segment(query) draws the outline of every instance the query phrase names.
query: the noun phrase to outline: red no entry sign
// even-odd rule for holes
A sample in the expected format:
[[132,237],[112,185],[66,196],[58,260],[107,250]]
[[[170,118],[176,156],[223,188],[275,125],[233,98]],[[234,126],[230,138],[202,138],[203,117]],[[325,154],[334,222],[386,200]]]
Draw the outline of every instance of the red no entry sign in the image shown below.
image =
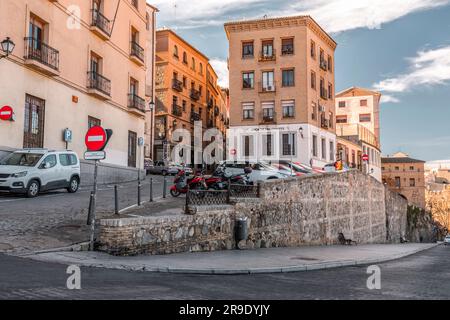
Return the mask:
[[362,160],[367,162],[368,160],[369,162],[369,155],[365,154],[363,155],[362,156]]
[[230,152],[230,154],[234,156],[235,155],[237,154],[237,150],[235,149],[231,149]]
[[3,120],[10,120],[12,118],[13,114],[13,109],[9,106],[5,106],[0,109],[0,119]]
[[89,151],[99,151],[103,149],[107,141],[107,135],[106,130],[99,126],[95,126],[91,128],[90,128],[87,133],[85,137],[85,142],[86,146]]

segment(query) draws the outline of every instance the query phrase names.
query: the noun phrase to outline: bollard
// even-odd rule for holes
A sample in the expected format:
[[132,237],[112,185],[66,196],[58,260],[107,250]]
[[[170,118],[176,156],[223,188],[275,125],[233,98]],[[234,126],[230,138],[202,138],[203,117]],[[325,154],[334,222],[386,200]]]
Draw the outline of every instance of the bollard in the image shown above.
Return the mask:
[[139,181],[138,184],[138,206],[141,206],[141,181]]
[[91,225],[92,216],[93,210],[93,206],[94,194],[95,193],[91,192],[90,195],[89,207],[88,212],[87,225]]
[[116,185],[114,186],[114,190],[115,206],[115,214],[118,215],[119,213],[119,208],[118,191],[118,186]]
[[167,188],[167,183],[166,176],[164,176],[163,189],[163,197],[165,200],[166,196]]
[[150,178],[150,202],[153,202],[153,178]]

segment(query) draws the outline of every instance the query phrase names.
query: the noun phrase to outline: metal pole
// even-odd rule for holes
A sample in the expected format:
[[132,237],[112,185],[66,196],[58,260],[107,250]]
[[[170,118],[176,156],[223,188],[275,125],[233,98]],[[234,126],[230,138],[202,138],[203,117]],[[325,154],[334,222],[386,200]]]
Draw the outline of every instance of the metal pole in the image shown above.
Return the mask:
[[188,184],[186,196],[185,209],[185,214],[189,214],[189,206],[190,200],[189,202],[190,192],[189,186]]
[[165,200],[166,196],[167,186],[167,181],[166,176],[164,176],[163,187],[163,197]]
[[92,204],[91,211],[92,209],[91,219],[90,224],[91,222],[90,239],[90,251],[94,251],[94,247],[95,227],[96,205],[97,185],[98,164],[98,160],[95,160],[94,175],[94,182],[93,191]]
[[150,202],[153,202],[153,178],[150,178]]
[[89,205],[88,214],[87,225],[91,225],[92,210],[93,200],[93,193],[92,190],[90,194]]
[[116,184],[114,187],[115,206],[115,214],[118,215],[119,213],[119,209],[118,192],[118,187]]
[[141,206],[141,182],[139,179],[138,184],[138,206]]

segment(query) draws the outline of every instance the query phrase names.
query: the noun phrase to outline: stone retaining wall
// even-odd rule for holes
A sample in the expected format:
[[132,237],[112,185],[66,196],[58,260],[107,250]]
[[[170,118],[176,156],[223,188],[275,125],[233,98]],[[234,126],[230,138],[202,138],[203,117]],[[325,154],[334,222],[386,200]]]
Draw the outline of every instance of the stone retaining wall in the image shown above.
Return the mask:
[[235,248],[234,237],[235,222],[237,218],[247,218],[248,240],[240,243],[240,247],[250,248],[284,247],[306,245],[322,245],[338,243],[338,236],[340,232],[359,243],[376,243],[397,242],[400,234],[406,230],[406,200],[387,192],[384,186],[376,180],[357,171],[343,173],[333,173],[307,177],[268,181],[261,184],[260,191],[260,198],[253,201],[240,202],[232,206],[208,209],[199,207],[196,215],[159,218],[133,218],[104,220],[100,220],[99,250],[118,255],[130,255],[142,253],[159,254],[193,251],[206,251],[230,249]]

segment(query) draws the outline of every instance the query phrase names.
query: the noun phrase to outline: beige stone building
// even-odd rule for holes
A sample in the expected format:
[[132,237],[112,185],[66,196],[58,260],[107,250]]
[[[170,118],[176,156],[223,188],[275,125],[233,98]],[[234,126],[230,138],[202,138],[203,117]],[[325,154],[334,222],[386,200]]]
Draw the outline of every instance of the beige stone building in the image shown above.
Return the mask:
[[69,128],[72,132],[72,141],[67,143],[67,147],[77,152],[82,159],[85,149],[84,138],[89,126],[98,125],[114,130],[114,134],[106,150],[107,156],[105,162],[126,167],[142,167],[143,157],[137,142],[139,138],[144,136],[145,114],[146,53],[144,48],[146,37],[146,0],[120,1],[120,7],[117,1],[93,0],[1,0],[0,5],[0,39],[10,37],[16,44],[13,54],[0,61],[0,104],[12,106],[14,113],[14,121],[0,122],[0,148],[6,149],[29,148],[39,148],[66,149],[66,143],[63,139],[63,131]]
[[[381,93],[357,87],[352,87],[336,94],[336,133],[341,142],[338,146],[338,157],[345,161],[351,168],[355,165],[364,172],[369,173],[379,181],[381,182],[382,177],[381,166],[380,122],[380,105]],[[347,147],[343,144],[345,139],[360,146],[361,150],[349,150],[350,154],[346,153]],[[370,157],[367,163],[363,162],[361,158],[365,153]],[[355,155],[356,160],[353,160]]]
[[256,160],[261,159],[272,161],[283,159],[293,160],[319,167],[335,161],[336,147],[334,90],[335,86],[335,75],[334,54],[337,44],[310,16],[289,17],[225,23],[225,28],[229,43],[230,103],[229,157],[245,160]]
[[391,190],[399,193],[405,197],[412,204],[425,209],[425,161],[410,158],[407,154],[399,152],[389,157],[382,158],[382,181]]
[[166,161],[171,159],[171,152],[176,143],[171,134],[177,129],[185,129],[191,132],[191,144],[193,157],[194,129],[195,122],[200,122],[203,130],[214,127],[221,127],[226,120],[222,119],[223,111],[220,107],[223,103],[220,88],[217,84],[217,76],[207,57],[172,30],[165,29],[156,31],[156,74],[155,78],[156,100],[154,142],[154,160],[162,160]]

